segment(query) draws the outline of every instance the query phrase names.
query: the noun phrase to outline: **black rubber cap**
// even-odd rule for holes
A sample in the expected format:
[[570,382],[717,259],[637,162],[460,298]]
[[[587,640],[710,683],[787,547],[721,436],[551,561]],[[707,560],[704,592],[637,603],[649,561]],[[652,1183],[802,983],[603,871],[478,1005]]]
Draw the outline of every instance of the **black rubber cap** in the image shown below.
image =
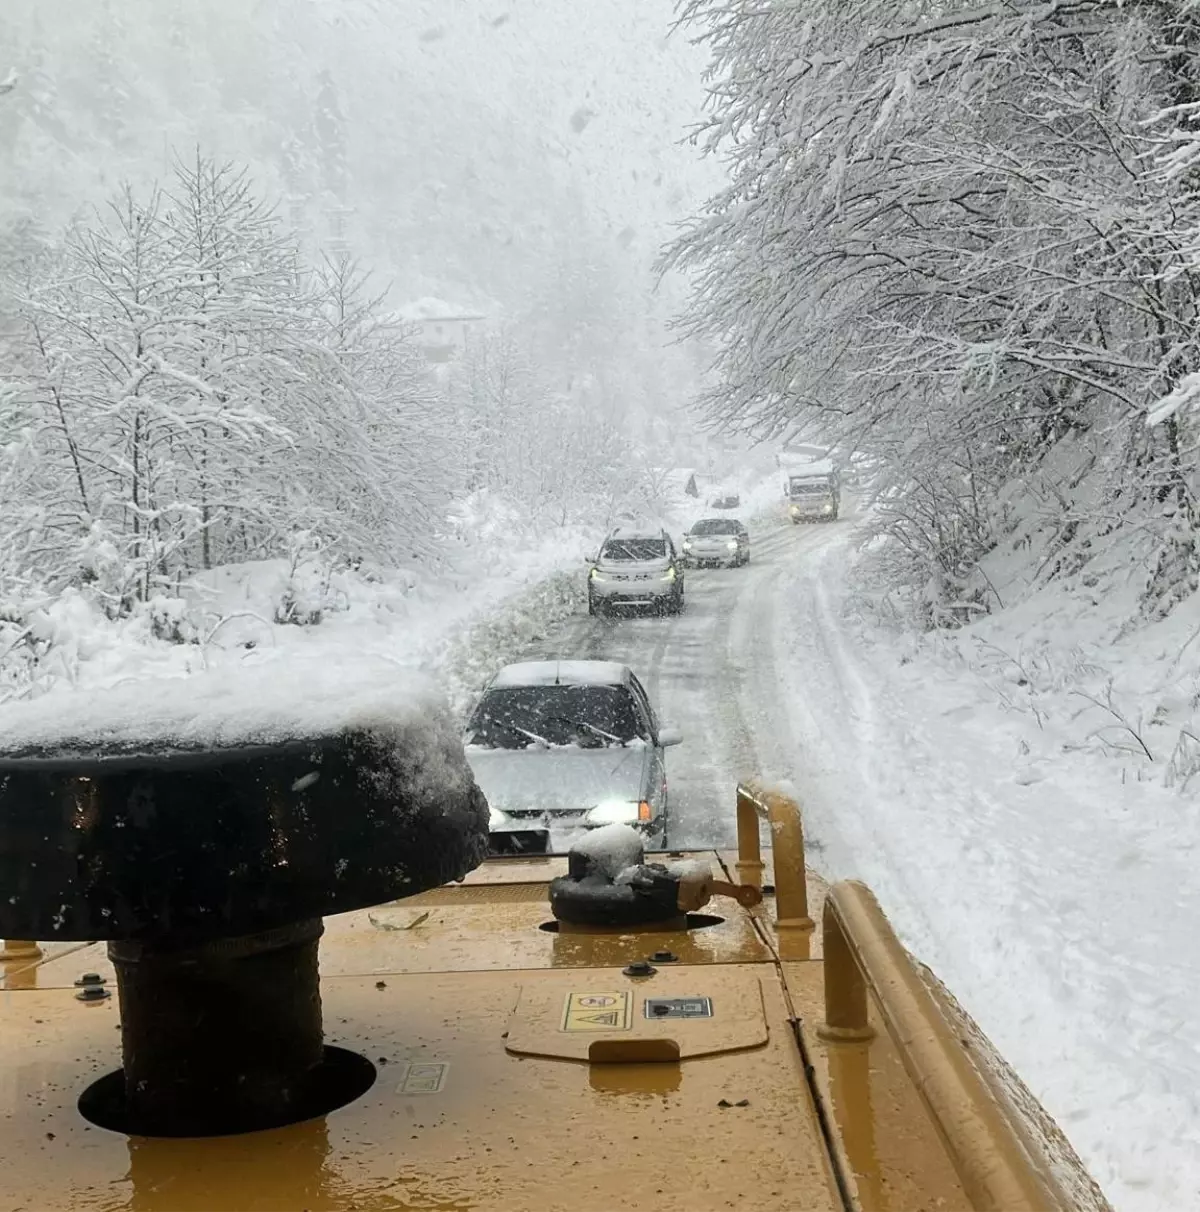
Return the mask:
[[601,874],[592,873],[576,879],[569,875],[551,880],[549,891],[551,909],[556,919],[575,925],[620,927],[659,922],[679,916],[678,901],[678,877],[668,873],[665,867],[657,864],[646,864],[638,867],[632,882],[613,883]]
[[63,752],[0,758],[0,937],[75,940],[166,940],[183,944],[256,933],[304,919],[370,906],[461,878],[485,858],[488,844],[488,811],[457,740],[414,725],[384,732],[349,732],[268,747],[111,753]]

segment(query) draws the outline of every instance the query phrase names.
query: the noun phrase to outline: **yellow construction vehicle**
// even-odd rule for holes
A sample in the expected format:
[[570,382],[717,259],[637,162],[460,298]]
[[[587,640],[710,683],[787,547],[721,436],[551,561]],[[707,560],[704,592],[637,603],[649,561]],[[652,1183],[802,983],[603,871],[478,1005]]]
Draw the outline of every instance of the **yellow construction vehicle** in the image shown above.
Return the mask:
[[[487,811],[458,754],[416,738],[344,736],[285,746],[210,753],[19,756],[0,760],[0,925],[7,935],[0,1006],[4,1212],[312,1212],[670,1210],[933,1212],[1105,1209],[1106,1204],[1063,1138],[938,982],[905,953],[868,888],[852,882],[826,887],[805,865],[800,811],[794,801],[749,786],[737,789],[738,851],[626,855],[618,872],[594,845],[562,855],[486,859]],[[772,848],[759,851],[764,820]]]

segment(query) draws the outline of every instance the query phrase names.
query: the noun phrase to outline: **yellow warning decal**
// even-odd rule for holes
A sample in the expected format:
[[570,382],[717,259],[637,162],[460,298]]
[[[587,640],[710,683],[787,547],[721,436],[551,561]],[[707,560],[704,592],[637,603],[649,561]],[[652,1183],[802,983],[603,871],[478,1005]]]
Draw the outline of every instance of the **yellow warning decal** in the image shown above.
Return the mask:
[[598,1032],[629,1029],[631,1025],[631,994],[626,991],[569,992],[565,1000],[561,1030],[568,1032]]

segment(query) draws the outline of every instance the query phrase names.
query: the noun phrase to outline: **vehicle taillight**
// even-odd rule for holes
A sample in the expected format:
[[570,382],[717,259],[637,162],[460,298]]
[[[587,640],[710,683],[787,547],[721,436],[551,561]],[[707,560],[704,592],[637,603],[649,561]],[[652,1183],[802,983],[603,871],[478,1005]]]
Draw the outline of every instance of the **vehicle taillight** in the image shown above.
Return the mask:
[[652,811],[650,803],[644,800],[639,802],[638,811],[638,819],[642,821],[648,821],[652,819]]

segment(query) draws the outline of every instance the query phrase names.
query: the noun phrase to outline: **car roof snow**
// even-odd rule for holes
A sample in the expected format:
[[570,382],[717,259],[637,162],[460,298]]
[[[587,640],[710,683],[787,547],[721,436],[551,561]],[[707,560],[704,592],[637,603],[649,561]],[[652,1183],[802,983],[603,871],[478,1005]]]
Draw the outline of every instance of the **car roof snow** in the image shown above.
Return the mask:
[[511,664],[501,669],[492,680],[488,688],[554,685],[622,685],[630,679],[629,667],[616,662],[594,660],[564,660],[560,661],[534,661]]
[[835,470],[833,461],[828,459],[811,462],[806,465],[795,466],[788,469],[790,478],[794,479],[812,477],[824,477],[833,474]]

